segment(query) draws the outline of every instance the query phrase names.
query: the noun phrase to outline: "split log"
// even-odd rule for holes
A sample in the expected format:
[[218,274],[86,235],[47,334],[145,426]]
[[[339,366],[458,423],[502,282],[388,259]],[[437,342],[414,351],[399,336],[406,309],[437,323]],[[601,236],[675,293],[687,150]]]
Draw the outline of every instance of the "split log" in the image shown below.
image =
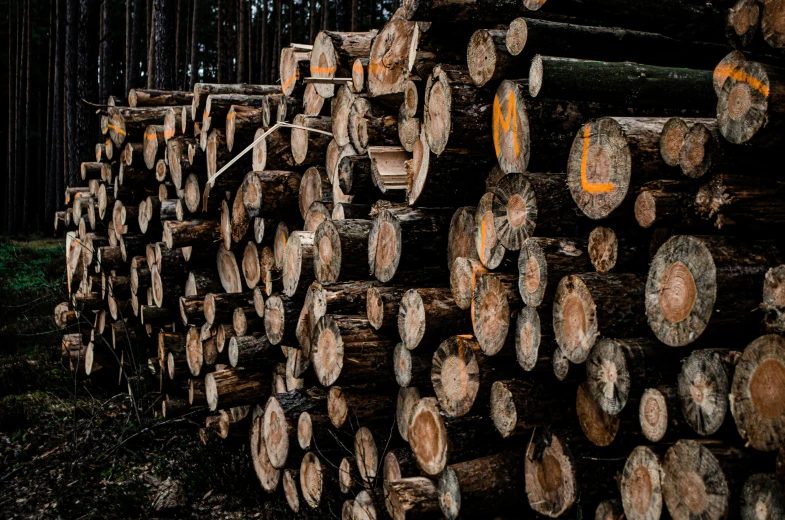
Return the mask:
[[646,314],[652,330],[660,341],[670,346],[683,346],[693,342],[702,335],[711,322],[712,329],[722,329],[731,323],[735,332],[746,323],[753,327],[760,319],[750,311],[757,308],[760,297],[754,288],[760,287],[769,266],[781,264],[780,253],[772,243],[764,242],[748,245],[731,239],[712,237],[675,236],[667,241],[653,257],[646,284]]
[[730,395],[730,408],[740,434],[752,448],[764,451],[773,451],[783,444],[782,438],[785,422],[785,398],[782,394],[785,389],[785,340],[779,335],[766,335],[758,338],[746,347],[735,367]]
[[[403,190],[407,190],[408,174],[405,163],[413,157],[399,147],[374,147],[369,149],[368,153],[371,163],[372,182],[387,199],[395,199],[404,195]],[[371,202],[355,195],[359,202]]]
[[554,299],[553,310],[553,327],[556,340],[564,355],[574,363],[583,363],[587,358],[601,331],[603,336],[614,337],[642,332],[645,326],[642,297],[645,283],[642,277],[636,274],[588,273],[568,275],[559,282]]
[[582,60],[537,55],[532,62],[529,74],[529,92],[532,97],[540,96],[553,99],[568,99],[619,104],[630,107],[686,108],[710,117],[714,113],[712,71],[645,65],[628,62],[611,62]]

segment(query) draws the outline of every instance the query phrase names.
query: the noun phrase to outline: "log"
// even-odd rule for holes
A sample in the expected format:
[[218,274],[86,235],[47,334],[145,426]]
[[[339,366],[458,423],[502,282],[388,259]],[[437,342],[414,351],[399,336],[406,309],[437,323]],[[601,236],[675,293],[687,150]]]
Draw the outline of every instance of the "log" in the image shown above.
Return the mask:
[[[366,153],[369,146],[394,146],[399,144],[397,120],[395,116],[389,114],[389,110],[382,105],[372,104],[367,98],[357,97],[353,102],[349,110],[347,124],[348,130],[352,145],[358,153]],[[349,142],[343,144],[336,139],[339,145],[343,146]]]
[[[393,376],[391,363],[394,340],[388,337],[375,334],[366,317],[351,316],[325,315],[318,321],[311,342],[311,358],[317,378],[323,386],[330,386],[342,375],[341,383],[346,384],[355,384],[388,380]],[[343,371],[344,359],[351,359],[351,371]],[[383,372],[382,367],[388,367]]]
[[332,205],[332,189],[329,178],[325,169],[318,167],[310,167],[303,175],[298,187],[299,191],[298,195],[300,215],[304,220],[307,216],[313,202],[318,202]]
[[730,143],[737,144],[749,143],[761,147],[776,147],[782,143],[780,138],[782,125],[785,89],[782,79],[785,73],[781,68],[749,61],[736,66],[730,65],[731,69],[718,95],[717,120],[721,133]]
[[314,240],[314,233],[302,231],[293,231],[286,244],[282,278],[283,282],[283,292],[286,296],[293,297],[297,294],[299,286],[301,293],[315,280],[314,258],[316,254]]
[[375,97],[403,92],[405,82],[408,78],[408,74],[410,70],[408,56],[416,24],[408,21],[403,17],[403,9],[398,9],[384,26],[372,43],[369,53],[367,88],[369,96]]
[[283,92],[286,96],[290,96],[294,94],[296,88],[301,85],[303,80],[309,76],[312,45],[308,50],[295,47],[287,47],[281,50],[279,67],[280,69],[281,87]]
[[446,211],[435,209],[428,210],[390,206],[379,210],[373,219],[373,223],[368,240],[368,256],[370,269],[376,278],[383,283],[389,282],[399,271],[403,272],[421,269],[425,266],[440,265],[437,261],[446,249],[446,237],[448,229],[450,214]]
[[449,206],[473,203],[476,199],[475,193],[484,189],[484,178],[476,172],[485,171],[493,162],[493,157],[486,153],[479,152],[475,149],[444,149],[438,156],[431,154],[425,129],[423,129],[418,140],[413,144],[413,153],[411,159],[405,163],[406,179],[406,200],[408,204],[428,207]]
[[308,131],[297,128],[293,128],[291,132],[291,153],[296,164],[304,167],[308,167],[318,165],[323,160],[323,156],[331,139],[329,133],[332,129],[332,121],[330,117],[320,116],[313,116],[311,117],[299,114],[294,117],[293,124],[319,131]]
[[652,261],[646,284],[646,313],[650,327],[660,341],[670,346],[683,346],[691,343],[701,336],[710,324],[712,329],[722,329],[732,322],[735,332],[746,323],[752,326],[759,321],[759,317],[749,311],[756,309],[761,298],[752,287],[760,287],[769,266],[781,264],[779,250],[771,243],[763,242],[747,245],[731,239],[701,236],[675,236],[668,240],[657,252]]
[[368,249],[368,236],[373,224],[370,220],[357,220],[326,221],[319,225],[313,236],[313,268],[316,279],[323,283],[334,283],[340,281],[369,279],[370,275],[367,261]]
[[235,308],[232,319],[232,327],[238,336],[244,336],[250,333],[260,330],[263,326],[262,317],[258,316],[254,306],[244,306]]
[[273,493],[276,489],[280,480],[280,470],[274,468],[270,462],[263,434],[262,422],[263,414],[263,410],[261,406],[255,405],[252,414],[252,424],[250,432],[250,436],[251,458],[254,469],[263,489],[269,493]]
[[630,107],[684,108],[709,117],[714,114],[712,71],[645,65],[628,62],[591,61],[538,55],[533,59],[529,73],[529,92],[532,97],[540,96],[553,99],[571,99],[607,103],[616,103]]
[[125,108],[127,107],[114,107],[109,109],[109,117],[108,130],[109,136],[115,145],[120,148],[127,138],[130,140],[139,142],[142,138],[145,130],[148,125],[160,124],[163,121],[168,107]]
[[166,143],[164,137],[164,128],[162,124],[148,125],[144,132],[144,146],[143,151],[144,163],[148,170],[153,170],[158,160],[163,158],[166,147]]
[[675,355],[663,359],[661,345],[655,340],[647,338],[625,339],[615,339],[603,338],[596,342],[586,361],[587,387],[591,396],[601,410],[611,415],[618,415],[625,407],[630,397],[639,395],[645,388],[654,387],[666,382],[672,381],[678,367]]
[[[316,36],[310,58],[310,77],[315,78],[323,78],[327,79],[351,77],[351,71],[353,63],[356,58],[367,58],[370,54],[371,45],[377,34],[377,29],[366,32],[356,32],[352,33],[346,32],[320,31]],[[317,84],[316,89],[319,95],[324,98],[334,97],[334,84]]]
[[[369,149],[368,156],[371,162],[372,182],[386,198],[393,199],[403,196],[408,184],[408,172],[406,168],[406,161],[410,160],[412,156],[399,147],[374,147]],[[371,202],[375,197],[369,187],[368,200],[358,194],[354,196],[360,202]]]
[[761,308],[764,313],[764,323],[767,331],[771,333],[780,333],[785,332],[785,296],[783,296],[783,287],[785,287],[785,267],[779,265],[768,270],[765,275],[763,288]]
[[492,192],[488,192],[481,197],[476,207],[475,220],[476,229],[474,234],[475,238],[475,247],[481,264],[489,269],[495,269],[500,266],[507,250],[498,238],[493,211],[493,204],[494,196]]
[[619,482],[619,486],[621,493],[621,499],[626,518],[637,520],[647,520],[660,518],[663,503],[661,481],[662,470],[659,456],[651,448],[644,446],[637,446],[626,460]]
[[270,125],[265,125],[265,113],[263,107],[236,105],[232,105],[227,112],[225,127],[227,148],[230,152],[235,150],[235,144],[237,144],[237,151],[240,151],[252,142],[254,134],[260,127],[266,127]]
[[457,209],[453,215],[451,221],[448,235],[447,256],[447,267],[452,272],[453,266],[456,260],[460,258],[464,258],[477,261],[479,260],[473,237],[476,229],[475,215],[476,207],[469,206],[465,206]]
[[781,25],[782,7],[782,2],[778,0],[767,2],[764,3],[762,15],[760,22],[761,32],[765,41],[774,49],[782,49],[785,45],[785,37],[783,29]]
[[330,211],[326,205],[319,201],[315,201],[311,203],[304,220],[303,230],[309,232],[315,232],[322,223],[328,220],[331,220],[331,215]]
[[177,136],[190,136],[193,132],[193,119],[191,115],[191,98],[187,105],[179,106],[172,106],[168,107],[164,120],[164,137],[167,142]]
[[200,220],[176,221],[167,221],[163,223],[163,241],[169,249],[187,247],[185,246],[207,247],[220,238],[220,226],[218,221],[214,220],[198,219]]
[[355,101],[355,97],[351,89],[348,85],[344,85],[339,88],[337,93],[331,100],[331,108],[330,113],[332,121],[332,131],[333,137],[338,146],[343,147],[350,143],[349,124],[349,115]]
[[369,217],[372,209],[372,205],[368,204],[342,203],[335,203],[333,209],[332,216],[332,220],[361,219],[365,219]]
[[471,309],[471,320],[475,335],[483,353],[489,356],[494,356],[500,352],[508,336],[509,326],[513,315],[521,308],[523,304],[514,281],[506,281],[492,274],[484,274],[477,279],[472,298]]
[[785,421],[785,410],[781,393],[785,390],[785,342],[779,335],[765,335],[756,339],[745,348],[735,368],[730,393],[730,408],[740,434],[750,447],[763,451],[773,451],[783,444],[783,425]]
[[575,409],[577,413],[578,422],[584,435],[593,445],[601,447],[606,447],[613,444],[621,427],[621,419],[619,416],[609,415],[600,408],[590,394],[587,383],[585,382],[578,386],[575,402]]
[[460,517],[469,517],[473,514],[484,515],[508,511],[512,512],[523,504],[524,488],[524,474],[520,463],[521,455],[520,450],[513,450],[448,466],[440,476],[438,483],[438,501],[441,511],[448,520],[454,520]]
[[523,242],[518,259],[518,288],[524,303],[528,306],[549,308],[552,304],[558,282],[565,276],[574,272],[583,272],[589,269],[589,253],[582,240],[578,239],[560,238],[530,237]]
[[667,436],[671,439],[680,438],[691,435],[691,429],[687,427],[681,412],[681,405],[679,401],[678,390],[671,386],[662,386],[655,388],[648,388],[644,391],[640,400],[639,411],[639,421],[643,435],[652,442],[659,442]]
[[385,492],[387,496],[388,510],[394,519],[407,518],[434,518],[438,516],[439,510],[439,499],[435,483],[430,479],[423,477],[410,477],[391,480],[384,479]]
[[694,206],[697,215],[720,229],[727,224],[735,224],[747,227],[776,226],[785,220],[779,211],[781,207],[780,202],[785,192],[785,184],[775,180],[754,178],[743,175],[714,174],[710,181],[699,188],[695,197]]
[[196,83],[194,87],[192,106],[192,113],[194,119],[204,111],[209,96],[215,94],[264,95],[281,93],[281,87],[277,85],[227,84]]
[[724,422],[728,411],[729,374],[739,354],[736,352],[718,349],[695,350],[683,363],[677,381],[678,385],[677,389],[683,417],[688,425],[698,434],[706,436],[717,432]]
[[205,377],[205,394],[210,411],[218,410],[219,403],[222,408],[252,404],[270,391],[270,375],[264,372],[258,373],[247,372],[237,369],[227,368],[223,370],[208,373]]
[[634,205],[634,212],[636,220],[640,226],[647,229],[657,226],[667,226],[675,229],[694,230],[710,229],[707,223],[698,217],[695,211],[694,204],[698,187],[694,183],[675,180],[660,180],[647,183],[641,188]]
[[554,299],[553,310],[553,327],[556,340],[564,355],[574,363],[584,363],[597,340],[598,334],[608,337],[615,337],[643,332],[645,325],[643,318],[643,303],[644,279],[637,274],[594,273],[567,275],[559,282]]
[[241,106],[261,108],[266,100],[266,95],[226,94],[210,94],[207,98],[202,116],[203,120],[209,118],[213,121],[220,121],[225,120],[232,106]]
[[456,148],[481,145],[490,142],[490,135],[488,131],[488,116],[493,101],[491,93],[478,89],[473,85],[465,67],[436,66],[427,80],[425,92],[424,109],[424,129],[430,149],[435,155],[440,155],[447,147]]
[[243,289],[242,280],[234,253],[230,250],[226,250],[223,246],[219,246],[217,251],[216,258],[216,264],[221,284],[224,290],[228,293],[240,293]]
[[204,298],[204,317],[207,323],[214,325],[221,323],[232,323],[232,319],[234,314],[234,309],[238,307],[253,306],[254,302],[253,292],[249,291],[248,292],[226,293],[208,293]]
[[770,473],[759,473],[751,476],[747,479],[740,493],[740,506],[742,518],[753,518],[761,511],[770,518],[775,518],[785,515],[785,504],[783,500],[781,491],[777,486],[775,475]]
[[152,106],[174,106],[190,104],[193,98],[193,93],[185,91],[159,90],[150,89],[130,89],[128,93],[128,103],[131,108],[136,108]]
[[[266,334],[270,342],[275,345],[281,344],[284,340],[288,344],[294,345],[296,341],[296,331],[302,303],[302,300],[289,297],[279,294],[272,294],[266,300],[264,304],[264,326]],[[299,377],[301,374],[297,372],[296,376]]]
[[399,306],[397,324],[402,343],[408,350],[415,350],[420,344],[429,345],[434,345],[440,342],[445,337],[455,333],[468,332],[471,326],[469,314],[456,306],[449,289],[445,288],[436,288],[432,289],[409,289],[402,295]]
[[509,379],[495,381],[491,387],[490,396],[490,414],[496,429],[503,439],[523,434],[539,426],[544,426],[563,421],[572,417],[575,409],[569,399],[566,399],[563,390],[541,380],[532,380]]
[[290,210],[299,203],[299,193],[301,182],[300,174],[287,171],[251,171],[245,177],[242,184],[242,198],[246,213],[251,217],[278,215],[282,212],[287,215],[286,210]]

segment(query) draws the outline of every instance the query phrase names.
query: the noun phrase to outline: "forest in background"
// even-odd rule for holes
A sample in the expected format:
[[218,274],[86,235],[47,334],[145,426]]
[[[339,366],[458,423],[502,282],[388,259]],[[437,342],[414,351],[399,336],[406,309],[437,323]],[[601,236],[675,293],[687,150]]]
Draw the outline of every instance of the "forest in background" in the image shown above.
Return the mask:
[[281,48],[292,43],[311,43],[319,30],[362,31],[381,26],[399,5],[401,0],[5,0],[0,6],[5,15],[0,30],[0,40],[8,43],[2,51],[2,65],[8,76],[0,84],[0,96],[8,100],[5,124],[0,127],[0,152],[7,160],[0,184],[0,228],[5,235],[51,234],[54,212],[64,208],[64,187],[79,185],[79,164],[95,155],[95,144],[101,140],[96,112],[104,109],[109,96],[116,96],[124,105],[129,88],[192,89],[195,82],[272,84],[279,82],[278,59]]

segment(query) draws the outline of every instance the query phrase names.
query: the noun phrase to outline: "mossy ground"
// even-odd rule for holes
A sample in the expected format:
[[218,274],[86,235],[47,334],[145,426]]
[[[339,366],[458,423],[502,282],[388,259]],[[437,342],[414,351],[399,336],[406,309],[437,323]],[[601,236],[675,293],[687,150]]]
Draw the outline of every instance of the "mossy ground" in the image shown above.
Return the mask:
[[171,477],[182,482],[190,505],[168,516],[207,518],[282,518],[282,493],[270,497],[261,490],[250,463],[248,441],[223,441],[215,437],[206,447],[198,440],[197,431],[204,423],[203,413],[173,420],[153,419],[152,408],[160,405],[160,397],[151,391],[137,396],[142,411],[137,414],[125,388],[103,386],[75,376],[60,362],[60,341],[64,332],[55,326],[52,311],[57,302],[66,301],[63,240],[40,240],[32,242],[0,241],[0,421],[0,509],[4,518],[139,518],[156,516],[151,506],[156,490],[152,483]]

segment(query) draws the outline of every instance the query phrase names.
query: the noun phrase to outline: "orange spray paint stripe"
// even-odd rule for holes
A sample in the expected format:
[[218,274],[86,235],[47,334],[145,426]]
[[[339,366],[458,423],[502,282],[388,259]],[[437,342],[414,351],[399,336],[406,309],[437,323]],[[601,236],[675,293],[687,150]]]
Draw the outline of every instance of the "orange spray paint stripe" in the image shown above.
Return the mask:
[[333,74],[336,72],[337,68],[336,66],[326,67],[315,67],[311,66],[310,70],[312,75],[317,74]]
[[499,143],[499,125],[506,134],[512,126],[513,138],[513,149],[516,159],[520,154],[517,132],[517,104],[513,91],[509,93],[507,112],[506,117],[502,116],[499,100],[497,95],[494,99],[493,110],[493,139],[497,157],[501,155]]
[[745,72],[729,66],[720,66],[715,69],[715,74],[724,75],[735,80],[736,81],[745,83],[765,97],[769,97],[769,87],[756,78],[750,75]]
[[353,72],[358,72],[362,71],[362,63],[358,61],[357,61],[353,64],[352,68]]
[[109,124],[108,127],[109,128],[114,130],[118,133],[124,136],[126,136],[126,131],[112,124]]
[[282,90],[286,91],[291,84],[295,81],[296,77],[294,74],[292,75],[286,79],[282,85]]
[[168,129],[164,131],[164,137],[167,139],[173,137],[176,131]]
[[202,121],[205,121],[208,117],[209,119],[210,112],[205,110],[203,113]]
[[153,132],[145,135],[145,139],[149,141],[157,140],[157,132]]
[[234,112],[230,112],[227,116],[227,120],[230,120],[235,118],[236,113]]
[[591,194],[596,194],[616,191],[614,183],[591,183],[587,180],[586,175],[588,156],[590,133],[590,125],[586,124],[584,127],[583,140],[583,147],[581,161],[581,169],[580,173],[581,179],[581,186],[584,191]]

